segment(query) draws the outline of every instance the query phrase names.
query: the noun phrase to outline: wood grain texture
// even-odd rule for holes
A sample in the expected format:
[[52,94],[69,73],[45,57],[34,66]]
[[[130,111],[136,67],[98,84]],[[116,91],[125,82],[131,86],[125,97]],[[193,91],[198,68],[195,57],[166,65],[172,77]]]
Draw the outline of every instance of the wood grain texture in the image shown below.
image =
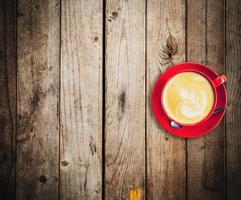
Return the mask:
[[169,67],[177,63],[184,62],[185,60],[185,2],[180,0],[167,0],[161,1],[155,0],[153,1],[147,1],[147,109],[146,107],[147,113],[147,195],[148,199],[185,199],[186,194],[185,158],[185,140],[174,136],[166,132],[156,121],[151,108],[151,95],[155,82],[162,72],[163,72]]
[[241,5],[239,0],[231,0],[226,2],[226,71],[228,79],[227,85],[229,105],[228,111],[226,115],[226,119],[227,153],[227,199],[241,199],[241,170],[241,136],[240,132],[241,126],[241,76],[241,27]]
[[50,200],[58,198],[58,189],[59,153],[59,116],[58,112],[59,102],[59,57],[60,31],[59,20],[60,6],[59,1],[55,0],[50,1],[46,0],[37,1],[23,0],[18,0],[18,39],[17,43],[18,49],[17,98],[17,159],[16,167],[17,171],[16,175],[17,189],[16,188],[17,199],[48,199]]
[[141,199],[144,199],[145,192],[144,187],[145,163],[145,72],[145,1],[121,0],[122,1],[110,0],[106,0],[106,86],[105,90],[106,94],[105,115],[105,128],[106,132],[105,139],[105,191],[106,199],[129,199],[130,192],[135,188],[141,189]]
[[[187,166],[188,188],[187,195],[188,199],[225,199],[225,130],[224,119],[216,129],[209,134],[207,136],[187,141],[187,149],[188,161]],[[187,60],[202,63],[212,67],[219,73],[225,73],[224,58],[224,6],[224,1],[214,0],[204,1],[188,0],[187,5]]]
[[103,14],[103,2],[92,0],[88,1],[82,0],[78,1],[74,0],[62,0],[61,13],[61,39],[62,43],[61,48],[61,125],[61,152],[60,171],[61,177],[60,194],[62,199],[91,199],[101,199],[102,193],[102,88],[102,46]]
[[7,1],[0,1],[0,198],[6,200],[15,199],[15,150],[16,120],[16,33],[15,29],[16,23],[16,4],[15,0],[11,0]]

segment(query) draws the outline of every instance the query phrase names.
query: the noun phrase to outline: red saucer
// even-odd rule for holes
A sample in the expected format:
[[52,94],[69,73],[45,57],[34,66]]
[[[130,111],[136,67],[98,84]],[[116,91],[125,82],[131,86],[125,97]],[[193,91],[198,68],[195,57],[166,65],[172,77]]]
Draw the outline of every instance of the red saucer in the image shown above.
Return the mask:
[[[213,130],[220,122],[225,114],[225,110],[215,113],[213,113],[211,117],[207,119],[205,123],[199,125],[193,126],[184,126],[180,128],[173,128],[170,124],[170,120],[165,113],[161,105],[161,96],[162,90],[166,82],[171,78],[178,73],[182,72],[187,71],[197,70],[209,77],[212,80],[219,76],[214,70],[204,65],[196,63],[192,63],[188,62],[189,63],[184,63],[176,65],[170,68],[164,73],[160,76],[155,85],[152,96],[152,108],[157,120],[162,126],[165,129],[169,132],[177,136],[187,138],[192,138],[199,137],[205,135]],[[217,102],[216,109],[227,106],[227,94],[226,89],[224,83],[216,88],[217,96]]]

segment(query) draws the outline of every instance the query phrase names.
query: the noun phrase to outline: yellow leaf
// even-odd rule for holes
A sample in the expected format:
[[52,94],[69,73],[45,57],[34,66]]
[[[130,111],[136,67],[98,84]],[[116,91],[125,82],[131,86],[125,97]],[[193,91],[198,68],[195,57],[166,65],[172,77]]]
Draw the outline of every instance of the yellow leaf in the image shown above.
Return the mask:
[[131,190],[130,193],[130,200],[140,200],[141,198],[141,189],[139,188],[135,188]]

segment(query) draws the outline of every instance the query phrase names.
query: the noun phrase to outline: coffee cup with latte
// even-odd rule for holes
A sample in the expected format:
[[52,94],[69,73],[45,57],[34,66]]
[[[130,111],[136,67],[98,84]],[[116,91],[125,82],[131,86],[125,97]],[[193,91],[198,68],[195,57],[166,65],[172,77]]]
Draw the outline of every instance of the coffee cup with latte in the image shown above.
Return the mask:
[[170,120],[182,126],[190,126],[197,125],[206,121],[213,113],[216,108],[217,100],[216,88],[220,85],[226,82],[226,76],[222,75],[213,80],[212,80],[204,74],[199,71],[191,70],[193,71],[187,71],[181,72],[172,77],[166,82],[161,95],[161,101],[163,109],[166,114]]

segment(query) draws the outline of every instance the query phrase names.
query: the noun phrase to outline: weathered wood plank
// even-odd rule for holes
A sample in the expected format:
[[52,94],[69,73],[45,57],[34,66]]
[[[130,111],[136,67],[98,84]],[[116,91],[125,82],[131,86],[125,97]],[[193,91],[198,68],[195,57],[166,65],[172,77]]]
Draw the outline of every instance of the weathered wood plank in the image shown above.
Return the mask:
[[18,0],[18,53],[17,94],[17,161],[16,165],[17,199],[58,199],[58,189],[59,153],[59,115],[58,111],[59,103],[59,60],[60,30],[59,21],[60,5],[58,0],[54,0],[50,1],[46,0],[37,1],[23,0]]
[[156,79],[169,67],[177,63],[184,62],[185,60],[185,2],[181,0],[165,0],[161,1],[157,0],[147,1],[147,95],[147,165],[147,195],[148,199],[185,199],[186,195],[185,154],[185,139],[175,137],[162,129],[155,119],[151,109],[151,95]]
[[6,200],[15,199],[15,154],[16,118],[16,33],[15,29],[16,21],[16,4],[15,0],[2,0],[0,3],[0,198]]
[[[188,180],[187,189],[188,199],[225,199],[225,126],[223,120],[218,127],[207,136],[187,141],[188,160],[187,173]],[[187,60],[202,63],[213,67],[218,73],[225,73],[224,58],[224,1],[212,0],[207,1],[205,0],[200,1],[192,0],[187,0]]]
[[241,4],[239,0],[230,0],[226,2],[226,71],[228,78],[227,86],[229,105],[228,111],[226,115],[226,125],[227,147],[227,199],[241,199],[241,169],[241,136],[240,132],[241,128],[241,67],[241,20]]
[[106,86],[105,90],[106,94],[105,115],[106,113],[105,124],[106,133],[105,138],[105,175],[105,189],[106,199],[128,199],[131,191],[137,188],[141,190],[141,199],[143,199],[145,194],[144,190],[145,158],[145,67],[145,5],[145,1],[136,1],[130,0],[124,1],[106,0]]
[[61,128],[61,165],[60,171],[61,177],[60,194],[62,199],[101,199],[102,193],[102,88],[102,51],[103,7],[103,2],[92,0],[88,1],[82,0],[78,1],[74,0],[62,0],[61,13],[61,38],[62,42],[61,51]]

